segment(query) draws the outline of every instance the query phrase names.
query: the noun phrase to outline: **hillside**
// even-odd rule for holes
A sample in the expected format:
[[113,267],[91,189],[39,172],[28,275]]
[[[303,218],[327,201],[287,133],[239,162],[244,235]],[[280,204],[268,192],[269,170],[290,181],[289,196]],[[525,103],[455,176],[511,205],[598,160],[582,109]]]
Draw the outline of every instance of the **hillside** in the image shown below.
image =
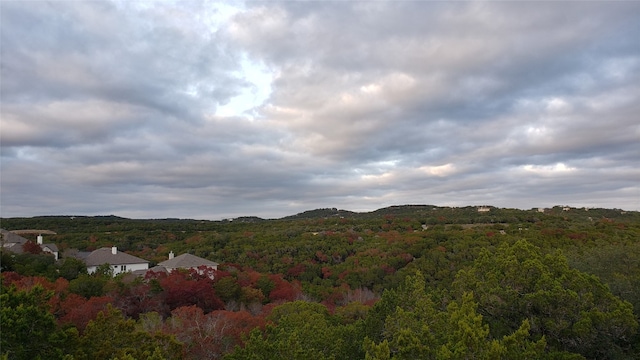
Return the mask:
[[[527,351],[529,358],[613,358],[634,358],[640,354],[638,328],[640,309],[640,213],[632,211],[555,207],[541,211],[499,208],[488,206],[442,207],[431,205],[400,205],[361,213],[332,208],[312,210],[278,219],[264,219],[249,216],[218,221],[183,219],[130,219],[114,216],[53,216],[1,219],[3,230],[48,229],[45,241],[57,244],[64,257],[58,264],[46,255],[2,253],[3,284],[13,284],[25,291],[40,283],[55,292],[52,310],[60,327],[74,326],[80,331],[110,304],[141,327],[154,325],[159,332],[176,335],[187,352],[175,358],[203,358],[195,343],[222,358],[237,359],[252,357],[252,352],[277,353],[276,347],[298,346],[328,352],[313,358],[329,358],[331,354],[357,359],[379,353],[414,353],[397,338],[397,334],[420,334],[420,323],[432,324],[431,333],[412,339],[424,352],[412,357],[434,357],[424,340],[447,348],[454,325],[466,320],[465,331],[473,331],[482,344],[494,343],[490,349],[481,346],[476,349],[489,358],[513,358],[513,351]],[[112,246],[151,262],[151,267],[167,259],[169,253],[192,254],[221,264],[211,279],[194,274],[151,275],[145,279],[82,274],[82,264],[66,255]],[[193,318],[214,328],[224,319],[225,324],[218,336],[231,345],[220,349],[220,342],[186,336]],[[233,349],[254,328],[245,350]],[[318,327],[309,328],[307,318],[313,318]],[[36,233],[26,232],[22,236],[35,240]],[[512,355],[492,356],[491,351]]]

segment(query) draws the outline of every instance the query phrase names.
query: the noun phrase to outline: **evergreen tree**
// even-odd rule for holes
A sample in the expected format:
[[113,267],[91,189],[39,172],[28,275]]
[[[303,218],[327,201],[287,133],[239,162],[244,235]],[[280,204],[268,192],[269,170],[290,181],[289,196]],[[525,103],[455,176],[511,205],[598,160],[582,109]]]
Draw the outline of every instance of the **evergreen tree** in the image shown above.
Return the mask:
[[638,327],[631,305],[614,296],[596,277],[570,268],[565,257],[559,252],[543,255],[540,249],[521,239],[513,245],[503,244],[494,253],[484,250],[470,269],[458,272],[454,287],[460,293],[473,291],[479,304],[479,312],[487,319],[495,338],[509,334],[517,330],[525,319],[529,321],[532,334],[539,338],[544,336],[553,349],[581,354],[588,358],[619,358],[623,356]]
[[37,285],[28,291],[19,291],[13,286],[7,288],[2,284],[0,296],[0,327],[2,331],[0,338],[0,350],[9,359],[62,359],[68,344],[73,341],[74,331],[63,332],[57,328],[54,316],[47,310],[47,302],[54,293],[45,290],[42,286]]

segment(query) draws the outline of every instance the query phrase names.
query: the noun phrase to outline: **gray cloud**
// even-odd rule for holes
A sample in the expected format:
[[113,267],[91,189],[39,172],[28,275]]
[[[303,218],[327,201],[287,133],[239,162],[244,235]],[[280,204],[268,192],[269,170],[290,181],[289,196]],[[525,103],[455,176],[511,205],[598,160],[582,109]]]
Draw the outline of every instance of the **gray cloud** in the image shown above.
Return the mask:
[[338,2],[156,3],[104,2],[1,2],[2,216],[50,214],[114,214],[133,217],[189,217],[214,219],[246,215],[278,217],[317,207],[337,207],[362,211],[405,202],[450,205],[488,204],[525,208],[562,204],[640,209],[638,161],[640,88],[640,46],[633,34],[640,33],[640,4],[632,2],[601,3],[419,2]]

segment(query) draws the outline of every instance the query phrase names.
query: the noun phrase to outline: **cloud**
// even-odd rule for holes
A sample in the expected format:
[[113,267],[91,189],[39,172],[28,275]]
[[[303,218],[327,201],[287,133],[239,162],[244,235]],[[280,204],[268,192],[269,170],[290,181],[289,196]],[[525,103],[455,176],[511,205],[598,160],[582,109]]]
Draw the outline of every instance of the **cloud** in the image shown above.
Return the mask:
[[631,2],[604,3],[414,2],[242,2],[215,3],[129,2],[37,2],[1,2],[1,14],[2,216],[46,214],[117,214],[122,216],[219,218],[246,215],[277,217],[319,207],[339,207],[362,211],[402,203],[429,203],[443,205],[489,204],[528,208],[558,203],[638,209],[637,145],[640,135],[636,114],[640,111],[640,45],[631,34],[637,33],[639,4]]

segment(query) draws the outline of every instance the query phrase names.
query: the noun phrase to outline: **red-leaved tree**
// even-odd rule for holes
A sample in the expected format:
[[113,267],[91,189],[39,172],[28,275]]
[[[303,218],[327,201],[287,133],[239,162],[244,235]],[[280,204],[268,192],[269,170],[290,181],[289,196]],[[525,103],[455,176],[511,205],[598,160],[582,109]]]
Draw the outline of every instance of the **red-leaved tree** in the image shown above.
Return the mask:
[[242,335],[257,327],[264,327],[264,319],[253,316],[246,312],[232,312],[221,310],[206,314],[198,307],[193,305],[178,308],[172,311],[171,316],[165,323],[165,331],[176,336],[179,341],[185,344],[183,359],[220,359],[225,354],[233,350],[235,346],[241,344]]
[[186,272],[175,271],[164,277],[159,279],[159,283],[163,290],[165,302],[171,311],[180,307],[194,305],[202,309],[205,313],[224,308],[224,304],[216,294],[213,285],[213,280],[207,277],[202,277],[198,279],[194,279]]
[[30,240],[29,240],[25,243],[24,243],[22,248],[24,253],[37,254],[41,254],[42,252],[42,248],[37,244]]

